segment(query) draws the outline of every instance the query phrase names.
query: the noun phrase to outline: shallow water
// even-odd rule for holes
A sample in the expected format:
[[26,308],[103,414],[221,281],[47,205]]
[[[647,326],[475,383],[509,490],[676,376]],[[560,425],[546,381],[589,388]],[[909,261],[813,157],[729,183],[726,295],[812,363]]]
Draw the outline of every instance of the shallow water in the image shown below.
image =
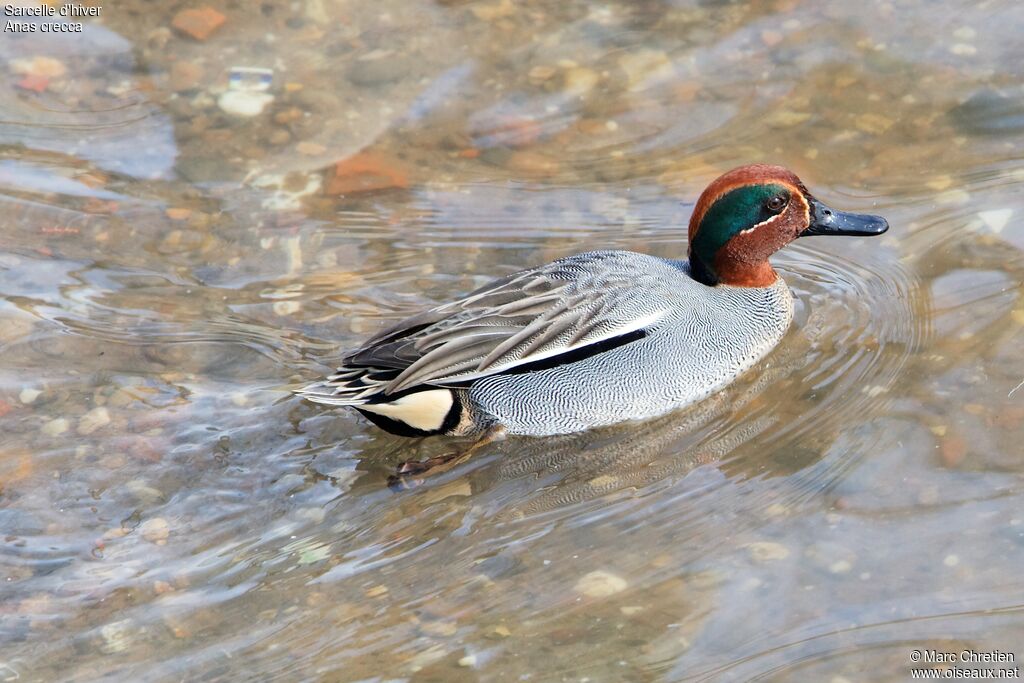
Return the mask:
[[[913,650],[1024,652],[1024,362],[1024,46],[1024,9],[1016,2],[551,2],[382,2],[212,3],[226,21],[201,41],[173,29],[174,10],[128,0],[105,6],[80,34],[12,36],[0,40],[0,434],[0,681],[379,681],[908,680]],[[797,298],[797,321],[776,351],[728,391],[690,410],[653,421],[557,438],[515,438],[489,445],[469,462],[397,494],[385,485],[396,464],[466,446],[446,439],[407,440],[381,433],[353,414],[302,404],[288,391],[326,371],[344,350],[391,321],[519,268],[592,247],[627,248],[678,258],[693,199],[718,172],[757,160],[789,165],[825,201],[839,208],[884,214],[893,228],[879,239],[801,240],[774,259]],[[262,112],[248,119],[224,111],[231,67],[273,68]]]

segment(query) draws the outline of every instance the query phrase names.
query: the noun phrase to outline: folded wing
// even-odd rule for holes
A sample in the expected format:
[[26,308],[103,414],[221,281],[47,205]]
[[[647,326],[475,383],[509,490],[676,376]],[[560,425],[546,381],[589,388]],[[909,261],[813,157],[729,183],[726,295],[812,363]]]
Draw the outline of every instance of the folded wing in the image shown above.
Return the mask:
[[514,370],[538,361],[558,362],[558,357],[651,327],[669,312],[653,298],[643,296],[657,284],[641,265],[646,257],[626,252],[593,252],[561,259],[540,267],[516,273],[491,283],[458,300],[415,315],[368,340],[364,346],[346,356],[337,372],[324,380],[298,392],[316,402],[341,405],[355,405],[392,398],[420,387],[462,387],[477,379]]

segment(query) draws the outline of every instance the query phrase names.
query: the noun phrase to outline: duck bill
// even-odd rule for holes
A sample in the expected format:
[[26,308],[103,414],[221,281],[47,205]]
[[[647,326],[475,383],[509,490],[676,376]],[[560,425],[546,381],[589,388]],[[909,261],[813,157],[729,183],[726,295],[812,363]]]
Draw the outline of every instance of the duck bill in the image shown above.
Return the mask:
[[810,225],[798,236],[826,235],[871,236],[884,234],[889,228],[887,221],[882,217],[873,215],[849,213],[832,209],[815,199],[810,199]]

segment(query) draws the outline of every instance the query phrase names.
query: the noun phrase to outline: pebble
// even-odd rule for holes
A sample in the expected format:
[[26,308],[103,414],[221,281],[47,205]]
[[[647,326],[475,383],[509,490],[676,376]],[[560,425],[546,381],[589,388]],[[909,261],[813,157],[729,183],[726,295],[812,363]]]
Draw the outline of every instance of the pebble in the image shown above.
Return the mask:
[[629,586],[626,580],[605,570],[595,570],[581,577],[573,587],[576,592],[589,597],[607,597],[623,591]]
[[834,574],[844,574],[849,572],[852,568],[851,562],[844,560],[839,560],[829,565],[829,571]]
[[34,56],[36,57],[14,59],[9,62],[9,67],[12,72],[20,75],[40,77],[49,79],[58,78],[66,74],[67,68],[65,64],[59,60],[51,57],[41,56]]
[[250,118],[261,114],[268,104],[274,100],[274,96],[268,93],[248,90],[230,90],[223,93],[217,100],[218,107],[227,114],[244,118]]
[[667,78],[673,73],[672,64],[665,52],[653,50],[641,50],[623,55],[619,60],[619,64],[627,78],[629,91],[635,91],[643,89],[649,81],[658,79]]
[[470,654],[459,659],[458,662],[459,666],[466,667],[475,667],[478,663],[478,659],[476,655]]
[[379,597],[387,594],[389,590],[386,586],[382,585],[379,585],[372,587],[365,592],[366,597],[371,598]]
[[969,202],[971,197],[969,193],[965,190],[957,188],[941,193],[935,197],[936,201],[941,204],[961,205]]
[[790,550],[780,543],[763,541],[751,543],[745,546],[753,559],[758,562],[764,562],[780,560],[787,558],[790,554]]
[[552,175],[558,172],[559,165],[556,159],[538,152],[522,150],[511,154],[506,161],[505,165],[515,171],[528,174],[542,176]]
[[854,122],[856,128],[861,131],[874,135],[880,135],[885,133],[894,124],[893,120],[880,114],[870,113],[866,113],[857,116]]
[[291,134],[286,130],[278,128],[271,132],[268,139],[271,144],[277,146],[283,145],[289,142],[291,138]]
[[53,437],[58,436],[66,432],[69,428],[69,424],[66,418],[60,417],[46,422],[41,429],[42,433],[47,436]]
[[163,492],[147,484],[143,480],[136,479],[125,483],[125,487],[141,504],[150,505],[164,501],[165,499]]
[[400,80],[405,74],[409,73],[410,66],[405,60],[393,55],[369,60],[358,60],[352,63],[347,72],[349,81],[357,85],[366,86],[376,86],[385,85]]
[[149,542],[159,545],[164,545],[169,537],[170,529],[169,525],[166,519],[158,517],[145,521],[140,527],[140,531],[144,539]]
[[46,91],[48,88],[50,83],[50,79],[42,76],[28,75],[16,82],[16,87],[25,90],[27,90],[39,93]]
[[301,141],[296,146],[296,151],[300,154],[307,156],[319,156],[325,153],[328,149],[323,145],[306,141]]
[[288,316],[296,313],[301,309],[301,305],[300,301],[290,300],[278,301],[273,304],[272,308],[275,314],[279,316]]
[[768,126],[783,128],[798,125],[810,119],[812,114],[805,112],[801,112],[783,109],[775,111],[766,117],[765,122]]
[[471,484],[464,479],[459,479],[434,488],[424,493],[421,501],[421,505],[430,505],[441,501],[451,497],[466,497],[471,496],[473,492]]
[[481,5],[476,5],[469,8],[472,14],[481,20],[490,22],[495,20],[513,15],[516,10],[511,0],[501,0],[497,4]]
[[370,152],[361,152],[337,163],[334,168],[333,175],[326,187],[327,194],[352,194],[390,189],[402,189],[410,186],[406,172],[397,162],[382,154]]
[[966,441],[962,437],[956,436],[949,436],[942,439],[939,446],[940,456],[943,463],[946,467],[955,467],[961,463],[966,455],[968,449]]
[[566,70],[564,78],[564,89],[569,93],[574,95],[581,96],[585,94],[594,88],[600,80],[600,76],[595,71],[582,67],[576,67]]
[[773,47],[779,44],[784,40],[784,36],[781,32],[773,30],[763,30],[760,35],[762,43],[768,47]]
[[960,558],[955,554],[951,554],[944,557],[943,564],[948,567],[953,567],[957,566],[960,562]]
[[197,9],[187,9],[179,11],[174,17],[171,24],[174,29],[198,41],[206,41],[226,20],[226,16],[209,6],[205,6]]
[[936,191],[941,191],[946,189],[952,185],[953,181],[952,177],[948,175],[940,175],[942,176],[937,176],[929,180],[925,183],[926,187]]
[[542,82],[548,80],[554,76],[557,71],[555,67],[544,65],[539,65],[530,69],[528,73],[528,77],[531,81],[538,82]]
[[980,212],[977,214],[984,224],[997,234],[1001,233],[1008,223],[1013,214],[1013,209],[994,209]]
[[169,219],[177,221],[187,220],[192,214],[192,210],[188,208],[174,207],[165,209],[165,214]]
[[89,435],[110,423],[111,419],[108,411],[106,407],[101,406],[89,411],[81,417],[76,432],[81,435]]
[[977,49],[975,46],[965,43],[956,43],[949,48],[951,53],[958,56],[971,56],[977,54]]
[[24,388],[19,394],[19,400],[24,404],[33,404],[42,393],[40,390],[32,388]]
[[113,654],[123,652],[130,648],[132,641],[131,635],[133,630],[130,620],[121,620],[104,625],[100,630],[100,634],[104,642],[102,649],[106,654]]
[[174,63],[171,67],[169,76],[171,89],[178,92],[192,90],[197,88],[204,74],[203,67],[191,61],[179,60]]
[[430,621],[420,625],[420,629],[424,634],[437,637],[449,637],[456,634],[458,630],[457,626],[454,622],[448,621]]

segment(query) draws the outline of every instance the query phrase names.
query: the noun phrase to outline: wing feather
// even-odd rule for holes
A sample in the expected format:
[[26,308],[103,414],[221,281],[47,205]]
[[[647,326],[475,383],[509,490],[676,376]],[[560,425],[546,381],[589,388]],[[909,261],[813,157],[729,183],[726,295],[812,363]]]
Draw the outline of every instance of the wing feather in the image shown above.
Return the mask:
[[572,352],[577,349],[652,326],[668,313],[663,299],[644,295],[659,284],[643,265],[649,257],[627,252],[592,252],[563,259],[499,279],[458,300],[417,314],[378,334],[344,358],[343,366],[326,380],[299,392],[321,402],[358,404],[374,396],[390,395],[420,386],[452,386],[513,369],[518,366]]

